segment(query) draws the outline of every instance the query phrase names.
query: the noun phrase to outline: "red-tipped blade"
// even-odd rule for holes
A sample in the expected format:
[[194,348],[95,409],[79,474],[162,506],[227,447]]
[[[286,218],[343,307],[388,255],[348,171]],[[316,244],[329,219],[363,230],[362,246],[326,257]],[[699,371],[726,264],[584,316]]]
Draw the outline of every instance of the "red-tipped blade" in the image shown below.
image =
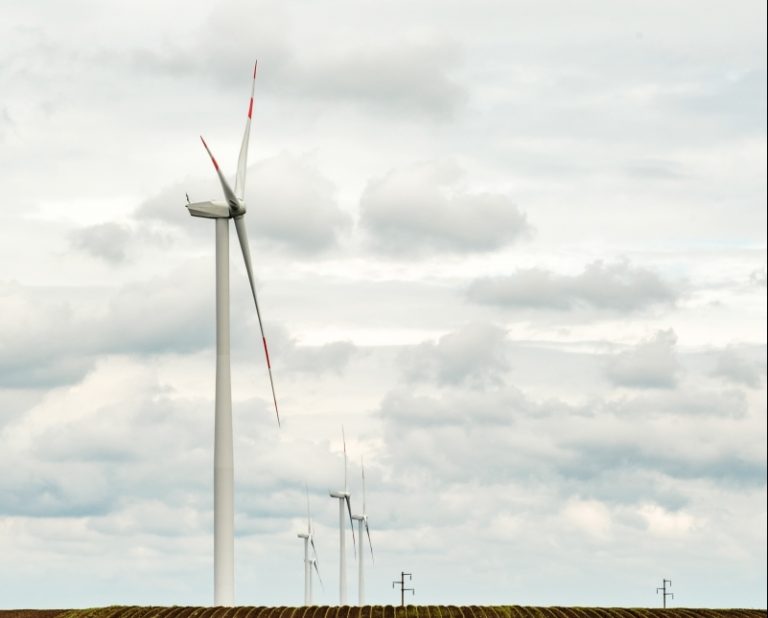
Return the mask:
[[203,137],[199,136],[213,164],[220,181],[226,200],[231,208],[238,203],[234,193],[223,175],[215,158]]
[[257,63],[254,63],[252,88],[248,108],[246,124],[241,146],[238,162],[235,186],[235,193],[239,199],[243,200],[244,196],[246,176],[249,139],[255,88],[255,84]]
[[254,301],[264,350],[270,383],[274,406],[277,418],[278,425],[280,426],[280,417],[276,397],[269,353],[263,326],[262,318],[256,293],[252,270],[249,245],[243,217],[242,216],[234,218],[235,226],[243,255],[248,278]]

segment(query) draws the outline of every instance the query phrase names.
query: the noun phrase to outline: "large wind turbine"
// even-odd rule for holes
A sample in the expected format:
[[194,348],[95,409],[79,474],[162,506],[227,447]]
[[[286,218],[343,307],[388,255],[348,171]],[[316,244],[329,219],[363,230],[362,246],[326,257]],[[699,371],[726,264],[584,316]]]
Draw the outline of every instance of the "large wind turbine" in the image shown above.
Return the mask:
[[253,278],[248,240],[244,220],[246,209],[244,198],[248,148],[256,73],[255,63],[246,124],[238,161],[234,192],[223,175],[216,160],[201,135],[201,140],[212,161],[223,190],[225,201],[214,201],[190,203],[186,206],[192,216],[216,220],[216,373],[215,406],[214,483],[214,605],[234,606],[234,549],[233,444],[231,402],[229,280],[229,220],[233,219],[239,240],[254,301],[264,349],[275,411],[280,423],[268,350]]
[[346,445],[343,427],[342,428],[344,458],[344,491],[328,492],[331,497],[339,499],[340,552],[340,573],[339,584],[340,604],[345,605],[347,596],[345,534],[345,503],[347,512],[349,516],[353,539],[353,548],[355,545],[354,525],[352,518],[350,499],[350,494],[348,490],[347,477],[347,458]]
[[368,523],[368,518],[366,508],[366,501],[365,480],[364,465],[361,459],[362,481],[363,505],[361,514],[352,516],[353,519],[358,521],[358,535],[361,539],[361,543],[358,547],[358,605],[363,607],[365,598],[364,571],[363,532],[364,528],[368,539],[371,554],[373,563],[374,558]]
[[[313,604],[312,567],[317,573],[318,578],[322,586],[322,581],[318,567],[316,547],[315,546],[312,525],[308,489],[307,490],[307,533],[297,533],[298,537],[304,539],[304,604],[307,606]],[[311,545],[314,558],[310,559],[309,554],[309,546]]]

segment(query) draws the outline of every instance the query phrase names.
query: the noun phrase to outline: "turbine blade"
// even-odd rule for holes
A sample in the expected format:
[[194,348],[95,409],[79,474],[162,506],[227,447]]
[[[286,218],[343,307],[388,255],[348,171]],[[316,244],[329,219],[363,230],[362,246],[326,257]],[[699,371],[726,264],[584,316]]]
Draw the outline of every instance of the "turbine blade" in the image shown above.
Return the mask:
[[364,517],[367,513],[366,508],[366,498],[365,479],[364,464],[362,456],[361,459],[362,482],[363,502],[363,513]]
[[365,528],[369,543],[370,550],[372,558],[372,562],[376,563],[375,562],[372,546],[371,541],[369,528],[367,518],[364,520],[365,526]]
[[320,574],[319,569],[317,562],[318,561],[314,561],[313,564],[314,567],[316,572],[322,589],[324,590],[324,585]]
[[234,193],[223,175],[215,158],[204,139],[201,135],[200,137],[202,142],[211,159],[221,184],[226,200],[230,206],[237,205],[238,202]]
[[342,424],[343,449],[344,457],[344,491],[348,490],[347,489],[347,455],[344,428]]
[[257,63],[254,63],[252,87],[245,129],[238,160],[235,188],[235,194],[240,200],[244,199],[248,149],[254,95]]
[[318,557],[313,537],[310,537],[310,542],[313,552],[315,562],[317,562],[318,558]]
[[353,540],[353,545],[355,557],[357,553],[356,546],[356,541],[354,529],[354,521],[352,517],[351,508],[351,504],[349,496],[345,496],[345,501],[347,505],[348,512],[350,521],[350,527],[352,532]]
[[243,217],[241,216],[234,219],[236,229],[244,259],[247,273],[253,297],[256,309],[258,321],[264,349],[266,361],[272,394],[278,424],[280,427],[280,421],[269,354],[260,311],[256,293],[251,264],[249,245]]

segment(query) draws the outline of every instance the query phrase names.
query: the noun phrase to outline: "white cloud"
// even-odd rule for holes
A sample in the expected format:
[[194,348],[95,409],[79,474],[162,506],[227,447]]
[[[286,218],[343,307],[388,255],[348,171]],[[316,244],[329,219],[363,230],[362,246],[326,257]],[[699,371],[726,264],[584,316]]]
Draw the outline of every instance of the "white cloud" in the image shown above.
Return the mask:
[[506,346],[504,330],[493,325],[476,323],[468,325],[460,330],[443,336],[435,343],[425,342],[401,355],[401,361],[405,375],[412,381],[433,380],[443,384],[470,384],[482,387],[487,384],[499,383],[508,367],[505,352]]
[[672,388],[676,386],[680,367],[675,354],[676,336],[673,330],[658,331],[653,337],[638,344],[632,349],[619,353],[606,362],[606,375],[614,385],[638,388]]
[[438,251],[465,253],[492,251],[517,242],[532,233],[525,216],[507,195],[467,190],[462,187],[460,181],[463,174],[458,166],[445,162],[428,162],[390,171],[382,177],[369,181],[360,201],[361,224],[371,237],[373,244],[378,250],[394,255],[414,255]]
[[582,273],[577,275],[563,275],[540,269],[519,270],[512,275],[477,279],[468,288],[468,297],[475,302],[512,308],[517,307],[561,311],[572,311],[585,308],[605,311],[626,312],[639,311],[658,305],[672,305],[680,294],[652,270],[631,265],[628,261],[609,263],[598,261],[587,265]]

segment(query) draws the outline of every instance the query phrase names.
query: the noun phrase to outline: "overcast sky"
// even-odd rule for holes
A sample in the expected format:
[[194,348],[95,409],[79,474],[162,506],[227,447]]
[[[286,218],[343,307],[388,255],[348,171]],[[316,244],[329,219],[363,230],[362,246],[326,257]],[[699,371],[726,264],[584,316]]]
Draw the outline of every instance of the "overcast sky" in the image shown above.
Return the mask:
[[[220,187],[198,137],[203,133],[226,173],[233,178],[244,123],[253,59],[259,59],[246,199],[254,266],[284,424],[276,427],[249,288],[233,236],[232,312],[236,501],[236,599],[239,604],[301,604],[305,483],[309,485],[324,589],[316,600],[337,603],[338,567],[337,503],[327,495],[342,484],[341,427],[347,432],[353,508],[360,507],[360,459],[364,458],[375,565],[367,562],[369,603],[397,603],[391,584],[402,569],[414,573],[415,603],[660,606],[654,587],[671,578],[677,606],[766,607],[766,9],[764,1],[400,1],[55,2],[10,0],[0,8],[0,542],[0,607],[72,607],[117,604],[211,604],[214,339],[214,225],[187,215],[185,200],[219,199]],[[349,600],[358,598],[351,551]]]

